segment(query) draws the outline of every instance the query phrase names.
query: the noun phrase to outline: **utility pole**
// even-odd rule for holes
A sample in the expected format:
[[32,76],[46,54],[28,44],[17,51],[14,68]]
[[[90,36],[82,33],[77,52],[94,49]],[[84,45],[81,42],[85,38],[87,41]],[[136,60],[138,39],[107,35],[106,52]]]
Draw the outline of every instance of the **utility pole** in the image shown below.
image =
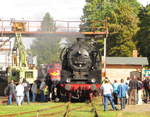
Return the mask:
[[106,67],[107,61],[106,63],[107,51],[107,41],[108,35],[108,31],[107,20],[105,26],[106,24],[106,37],[104,39],[104,78],[106,78]]
[[104,78],[106,78],[106,36],[104,39]]

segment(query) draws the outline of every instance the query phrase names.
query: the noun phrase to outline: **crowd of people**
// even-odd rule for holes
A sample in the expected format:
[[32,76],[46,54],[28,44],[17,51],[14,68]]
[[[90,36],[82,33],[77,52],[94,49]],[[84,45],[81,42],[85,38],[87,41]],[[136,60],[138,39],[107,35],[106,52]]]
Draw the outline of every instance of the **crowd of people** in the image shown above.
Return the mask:
[[[100,89],[101,89],[101,93],[103,97],[104,111],[107,111],[108,109],[108,100],[109,100],[113,110],[119,110],[117,105],[119,104],[120,106],[120,110],[126,109],[125,108],[126,104],[136,104],[149,103],[150,101],[150,78],[146,76],[144,80],[141,80],[141,78],[135,76],[131,78],[127,78],[127,80],[121,79],[119,82],[116,79],[112,84],[108,78],[107,78],[104,80]],[[25,100],[29,104],[31,99],[32,102],[38,101],[41,102],[45,102],[52,98],[52,93],[50,93],[51,91],[48,86],[44,79],[33,81],[35,82],[31,85],[24,79],[21,83],[21,81],[16,85],[12,79],[10,83],[9,83],[5,90],[5,95],[9,96],[8,97],[8,103],[9,105],[12,104],[12,100],[15,100],[17,105],[19,106],[23,104]]]
[[119,83],[116,79],[112,84],[108,78],[106,78],[103,82],[101,89],[103,97],[104,111],[107,111],[108,109],[108,100],[109,100],[113,110],[118,110],[118,108],[116,108],[116,105],[120,104],[120,110],[121,110],[125,109],[125,105],[128,104],[136,104],[149,103],[150,101],[150,79],[149,77],[145,77],[145,78],[143,81],[141,78],[134,76],[131,78],[128,77],[126,81],[123,80],[125,79],[121,79]]
[[[31,99],[32,103],[33,102],[38,101],[42,102],[46,102],[47,100],[48,91],[48,87],[45,82],[43,78],[41,81],[37,80],[35,80],[33,84],[32,83],[32,87],[25,79],[23,81],[19,81],[16,85],[12,79],[11,81],[5,89],[4,93],[8,96],[8,105],[12,104],[12,101],[15,100],[17,105],[19,106],[23,104],[26,100],[29,105]],[[31,98],[31,96],[32,97],[32,101]]]

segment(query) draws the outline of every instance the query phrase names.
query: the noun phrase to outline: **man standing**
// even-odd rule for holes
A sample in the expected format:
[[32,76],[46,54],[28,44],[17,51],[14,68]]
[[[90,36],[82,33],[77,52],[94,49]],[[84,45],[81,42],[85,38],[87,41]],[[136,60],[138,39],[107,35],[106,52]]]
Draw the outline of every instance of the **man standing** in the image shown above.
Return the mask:
[[138,90],[137,88],[138,92],[138,104],[142,104],[142,97],[143,93],[142,95],[143,90],[143,86],[142,79],[138,77],[137,80],[138,78]]
[[116,109],[113,99],[112,95],[113,91],[113,87],[112,86],[107,79],[106,81],[105,79],[104,83],[101,88],[102,88],[104,99],[104,111],[107,111],[108,110],[107,105],[108,107],[108,100],[109,100],[113,110],[117,110]]
[[32,102],[35,102],[37,93],[37,84],[35,80],[34,82],[31,89],[32,93]]
[[[12,98],[15,97],[16,98],[15,89],[16,89],[16,85],[15,85],[13,80],[11,80],[11,81],[6,88],[4,93],[6,94],[4,95],[8,95],[8,103],[9,105],[12,104]],[[15,99],[15,100],[16,100],[16,99]]]
[[138,89],[137,85],[138,87],[138,82],[136,76],[135,76],[130,80],[129,85],[130,89],[129,100],[129,104],[137,104],[137,87]]
[[144,89],[146,94],[146,103],[148,103],[150,99],[150,77],[145,77],[145,80],[143,82]]
[[17,104],[19,107],[22,103],[24,95],[24,86],[23,86],[21,81],[19,81],[19,83],[16,87],[16,94]]
[[44,90],[46,86],[46,84],[43,78],[42,81],[40,85],[40,100],[41,102],[45,102],[45,99]]
[[114,102],[116,104],[118,104],[118,96],[117,98],[118,92],[118,87],[119,83],[118,85],[117,80],[114,80],[114,81],[113,85],[112,83],[113,89]]
[[126,95],[129,88],[128,85],[125,84],[123,79],[122,78],[120,82],[122,83],[118,86],[118,97],[120,100],[121,110],[125,109],[126,99]]
[[[126,95],[126,104],[129,104],[129,92],[130,94],[129,89]],[[129,88],[130,77],[127,77],[127,81],[126,79],[125,83]]]
[[29,93],[30,89],[30,85],[29,82],[27,82],[24,78],[22,86],[23,84],[24,87],[24,99],[26,95],[27,99],[27,103],[29,104],[30,102],[30,97]]

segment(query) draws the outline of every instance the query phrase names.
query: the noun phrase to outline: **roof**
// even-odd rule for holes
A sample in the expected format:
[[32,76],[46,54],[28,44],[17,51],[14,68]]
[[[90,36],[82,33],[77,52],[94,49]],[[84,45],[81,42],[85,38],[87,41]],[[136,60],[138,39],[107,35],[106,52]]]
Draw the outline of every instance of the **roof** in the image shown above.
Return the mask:
[[148,61],[147,57],[107,57],[106,60],[106,64],[110,64],[123,65],[148,65],[149,64]]

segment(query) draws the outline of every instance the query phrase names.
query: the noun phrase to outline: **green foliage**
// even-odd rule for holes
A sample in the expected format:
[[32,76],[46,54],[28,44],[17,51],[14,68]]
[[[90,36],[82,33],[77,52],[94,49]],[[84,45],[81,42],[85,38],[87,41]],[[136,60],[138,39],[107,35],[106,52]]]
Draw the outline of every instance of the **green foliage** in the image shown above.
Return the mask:
[[[33,55],[37,56],[38,65],[39,64],[49,64],[54,62],[58,62],[59,61],[59,57],[58,53],[59,53],[58,41],[59,41],[58,37],[46,35],[46,34],[34,40],[31,46],[31,51]],[[53,19],[50,15],[49,13],[46,13],[43,19],[41,26],[41,31],[46,32],[52,32],[56,30],[55,25]]]
[[113,12],[110,14],[109,21],[109,30],[110,34],[108,40],[108,55],[113,56],[132,56],[132,51],[137,48],[136,47],[134,40],[133,42],[133,37],[134,37],[139,28],[138,27],[138,23],[139,21],[137,15],[134,11],[133,7],[131,7],[129,3],[125,2],[119,2],[121,3],[117,3],[115,8]]
[[135,39],[137,43],[137,46],[139,50],[140,55],[146,57],[148,57],[150,61],[150,50],[149,52],[150,44],[150,5],[147,6],[142,8],[139,15],[140,19],[140,25],[139,23],[140,27],[140,30],[138,31],[136,36]]
[[[134,41],[133,38],[138,30],[139,29],[138,26],[139,20],[137,15],[138,15],[139,10],[140,6],[138,2],[135,0],[91,0],[93,1],[87,0],[87,4],[85,6],[83,10],[84,14],[81,19],[84,23],[85,22],[81,27],[81,31],[104,31],[97,27],[100,27],[104,25],[104,22],[101,22],[101,20],[105,20],[108,19],[109,33],[109,35],[107,41],[107,55],[112,56],[131,56],[134,49],[136,49],[136,46]],[[82,27],[86,27],[95,27],[97,28],[87,28],[83,29]],[[103,41],[101,41],[101,46],[103,43]]]
[[55,23],[53,19],[50,15],[49,13],[46,13],[43,19],[43,21],[41,25],[41,31],[42,31],[45,32],[43,31],[50,32],[55,31],[56,30]]

